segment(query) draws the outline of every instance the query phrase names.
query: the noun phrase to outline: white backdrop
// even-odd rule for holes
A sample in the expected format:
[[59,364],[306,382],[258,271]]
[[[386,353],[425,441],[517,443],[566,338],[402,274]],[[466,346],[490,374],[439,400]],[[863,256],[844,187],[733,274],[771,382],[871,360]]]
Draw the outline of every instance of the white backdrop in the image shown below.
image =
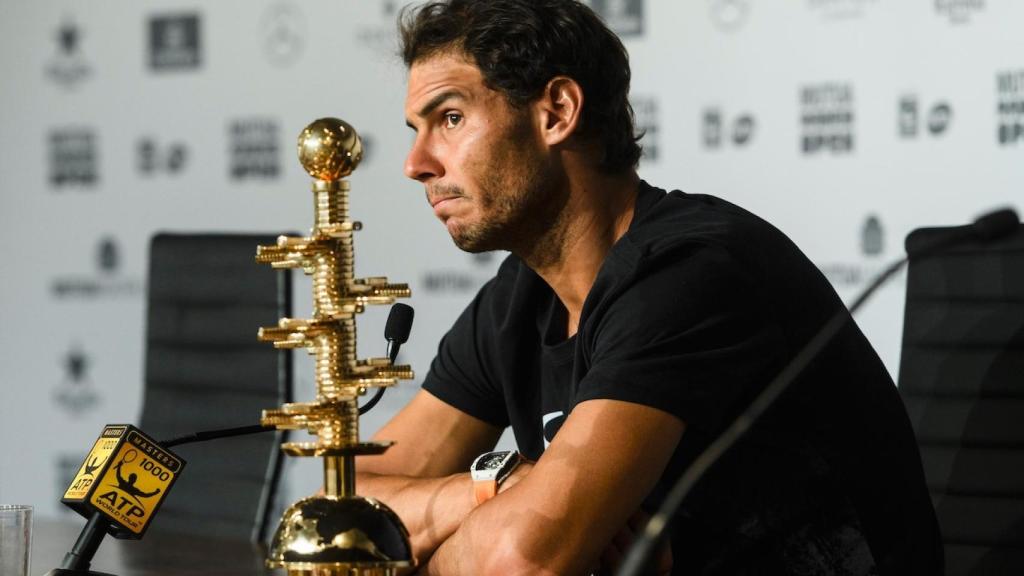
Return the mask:
[[[294,156],[294,139],[305,124],[319,116],[341,116],[366,138],[367,158],[352,178],[352,215],[366,226],[357,236],[357,273],[410,282],[417,315],[410,342],[401,355],[423,376],[442,333],[502,258],[461,254],[433,218],[418,184],[404,179],[400,168],[412,136],[403,123],[404,69],[395,54],[396,0],[265,0],[93,2],[0,0],[0,252],[4,263],[0,298],[0,502],[34,503],[42,516],[60,514],[59,495],[104,423],[137,421],[141,398],[147,241],[155,231],[302,231],[311,225],[309,182]],[[646,135],[641,175],[657,186],[719,195],[759,213],[792,237],[824,271],[845,299],[857,292],[884,263],[901,255],[903,237],[916,226],[959,224],[994,206],[1024,207],[1024,35],[1024,3],[1007,0],[774,0],[592,0],[628,45],[634,70],[633,101]],[[899,280],[886,287],[858,319],[894,375],[898,367],[904,285]],[[365,313],[360,321],[360,354],[382,355],[385,309]],[[362,424],[368,436],[417,389],[415,381],[390,393]],[[304,493],[317,484],[317,468],[292,464],[287,475],[292,493]],[[302,360],[297,365],[298,398],[310,398],[313,373]],[[308,282],[299,280],[295,316],[309,315]]]

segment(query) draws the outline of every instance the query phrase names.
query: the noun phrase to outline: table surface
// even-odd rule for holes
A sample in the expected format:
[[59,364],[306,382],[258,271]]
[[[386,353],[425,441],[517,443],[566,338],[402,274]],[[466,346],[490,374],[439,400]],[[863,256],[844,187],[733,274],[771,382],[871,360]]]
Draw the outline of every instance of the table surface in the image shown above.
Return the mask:
[[[233,541],[190,535],[148,533],[141,541],[121,540],[106,536],[92,563],[91,570],[122,576],[254,576],[283,574],[283,571],[268,570],[263,564],[264,550],[246,541]],[[59,566],[64,556],[72,547],[85,524],[85,519],[52,520],[34,519],[32,539],[32,556],[30,576],[40,576]]]

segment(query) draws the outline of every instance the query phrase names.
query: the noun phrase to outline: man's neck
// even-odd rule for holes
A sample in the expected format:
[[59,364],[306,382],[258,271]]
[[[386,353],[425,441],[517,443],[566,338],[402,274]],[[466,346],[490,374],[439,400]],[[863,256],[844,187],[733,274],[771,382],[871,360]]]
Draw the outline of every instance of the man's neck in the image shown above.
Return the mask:
[[626,233],[632,220],[640,179],[634,171],[625,174],[612,176],[592,173],[580,178],[571,178],[566,182],[570,188],[566,206],[555,225],[550,228],[527,249],[518,254],[524,262],[548,283],[567,310],[568,319],[566,336],[573,336],[576,332],[584,302],[608,253],[614,244]]

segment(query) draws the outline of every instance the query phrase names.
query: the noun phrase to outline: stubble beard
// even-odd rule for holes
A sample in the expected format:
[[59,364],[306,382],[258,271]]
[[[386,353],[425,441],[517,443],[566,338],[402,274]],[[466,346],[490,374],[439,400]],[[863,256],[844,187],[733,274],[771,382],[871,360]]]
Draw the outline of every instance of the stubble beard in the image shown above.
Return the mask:
[[[532,255],[553,245],[551,236],[558,233],[557,223],[568,198],[549,159],[531,144],[527,124],[523,122],[510,130],[506,144],[495,150],[481,166],[478,196],[473,199],[478,205],[480,217],[476,222],[452,226],[449,231],[456,246],[465,252],[476,253],[497,250],[507,250],[527,259]],[[462,188],[454,187],[461,194]]]

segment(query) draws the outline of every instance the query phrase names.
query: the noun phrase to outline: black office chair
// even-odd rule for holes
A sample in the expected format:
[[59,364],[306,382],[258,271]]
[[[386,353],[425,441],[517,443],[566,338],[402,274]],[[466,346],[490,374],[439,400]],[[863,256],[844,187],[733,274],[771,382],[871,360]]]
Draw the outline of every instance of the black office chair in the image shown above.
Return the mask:
[[[291,358],[288,352],[276,351],[271,344],[256,341],[258,327],[276,325],[279,318],[290,314],[291,274],[255,262],[254,257],[258,244],[273,244],[276,238],[268,235],[164,234],[153,237],[150,249],[144,400],[140,427],[158,441],[200,431],[258,424],[261,411],[291,400]],[[264,543],[282,466],[279,449],[282,436],[275,432],[173,447],[188,463],[150,527],[150,534],[174,531]]]
[[[926,476],[945,542],[947,572],[949,576],[1024,574],[1024,225],[1016,234],[995,244],[965,244],[934,257],[910,262],[899,386],[918,438]],[[919,229],[906,238],[908,254],[949,232],[945,229]]]

